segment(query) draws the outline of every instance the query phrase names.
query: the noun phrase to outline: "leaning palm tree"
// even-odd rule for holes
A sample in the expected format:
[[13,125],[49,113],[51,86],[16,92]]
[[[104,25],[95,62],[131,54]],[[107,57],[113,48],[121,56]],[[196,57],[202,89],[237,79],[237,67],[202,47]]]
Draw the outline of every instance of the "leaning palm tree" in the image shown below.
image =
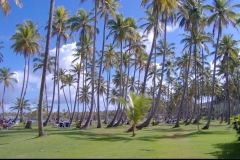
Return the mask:
[[[79,40],[81,41],[77,44],[79,44],[81,48],[79,51],[82,53],[77,54],[78,56],[75,61],[78,60],[79,60],[79,64],[82,65],[82,57],[84,57],[83,53],[88,51],[85,51],[87,50],[89,50],[85,48],[84,43],[86,39],[91,39],[86,36],[91,37],[94,33],[94,27],[90,24],[96,19],[93,17],[91,12],[87,12],[83,9],[79,9],[75,15],[68,20],[68,22],[70,25],[71,35],[73,32],[77,32],[80,31],[79,36]],[[72,115],[73,116],[74,116],[74,112],[77,104],[77,99],[79,91],[80,86],[79,88],[80,74],[80,70],[78,70],[77,77],[77,85],[75,97],[73,110],[74,110]],[[73,117],[71,119],[72,121]],[[89,125],[85,126],[88,127],[88,126]],[[71,121],[69,122],[72,123]],[[80,57],[81,55],[81,59]]]
[[240,16],[238,13],[234,12],[234,8],[239,8],[240,6],[239,4],[231,6],[231,0],[214,0],[212,5],[205,5],[204,8],[209,11],[213,13],[213,14],[209,16],[207,21],[208,25],[214,24],[213,25],[213,37],[216,30],[218,31],[217,38],[215,46],[214,59],[213,58],[214,65],[213,69],[212,86],[211,104],[210,109],[210,115],[208,119],[207,124],[202,128],[204,129],[208,129],[210,124],[212,111],[213,109],[214,93],[215,93],[214,89],[215,85],[215,80],[216,64],[216,60],[219,46],[219,42],[222,35],[223,28],[228,26],[230,24],[237,29],[237,25],[236,24],[237,20]]
[[4,84],[2,99],[2,106],[3,118],[4,120],[4,98],[6,87],[7,87],[11,86],[13,90],[13,86],[11,82],[12,81],[17,83],[18,82],[16,78],[12,77],[17,73],[13,72],[10,72],[10,68],[8,68],[2,67],[4,68],[0,68],[0,83],[3,82]]
[[[42,72],[41,83],[39,96],[38,109],[40,111],[42,111],[43,107],[43,100],[44,88],[46,81],[46,74],[48,59],[49,54],[50,42],[52,31],[52,26],[53,12],[54,4],[55,0],[51,0],[50,3],[49,17],[48,24],[47,37],[45,51],[45,56],[43,68]],[[45,132],[44,131],[42,122],[43,118],[43,114],[42,112],[38,112],[38,132],[39,136],[45,136]]]
[[[27,20],[23,22],[25,23],[23,24],[17,24],[17,29],[16,33],[12,36],[10,40],[14,40],[15,42],[11,47],[16,53],[23,54],[25,60],[24,71],[23,83],[21,91],[20,100],[23,100],[26,94],[27,89],[28,85],[29,75],[30,58],[36,53],[40,53],[40,49],[42,49],[42,47],[39,43],[44,41],[44,40],[42,36],[38,33],[39,29],[37,27],[37,22],[35,25],[32,20]],[[22,120],[23,119],[20,119],[20,123]]]
[[130,91],[128,96],[129,100],[130,101],[127,101],[123,98],[121,97],[117,98],[118,101],[123,104],[126,108],[126,113],[129,118],[133,121],[132,128],[132,136],[135,136],[136,134],[135,132],[136,126],[139,120],[144,117],[146,113],[149,109],[151,105],[151,98],[150,98],[143,94],[139,95],[134,93]]
[[[107,1],[103,1],[102,5],[103,6],[99,8],[101,15],[101,17],[104,17],[103,37],[102,48],[100,60],[99,74],[98,77],[97,91],[99,94],[100,90],[100,81],[102,72],[103,64],[103,60],[104,58],[103,53],[104,55],[105,41],[106,37],[105,32],[108,21],[108,18],[110,14],[114,19],[115,17],[117,12],[116,8],[120,6],[119,5],[115,0],[105,0]],[[100,117],[100,113],[99,115],[100,109],[100,99],[99,101],[100,96],[98,93],[97,98],[97,103],[98,113],[98,117]],[[100,128],[101,126],[101,122],[98,118],[98,126],[96,127]]]
[[[11,8],[8,1],[10,0],[1,0],[0,3],[0,7],[3,11],[5,17],[6,19],[7,15],[11,12]],[[21,8],[22,6],[22,4],[20,0],[14,0],[17,6]]]

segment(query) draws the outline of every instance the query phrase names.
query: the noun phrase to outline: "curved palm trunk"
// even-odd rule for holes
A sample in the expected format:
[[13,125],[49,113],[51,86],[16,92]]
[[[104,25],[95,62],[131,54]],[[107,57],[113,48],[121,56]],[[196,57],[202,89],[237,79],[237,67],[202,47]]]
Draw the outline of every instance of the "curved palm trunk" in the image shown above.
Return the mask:
[[194,106],[192,114],[189,120],[189,121],[186,122],[186,125],[189,125],[193,119],[194,118],[197,102],[197,61],[196,57],[197,57],[196,47],[196,43],[195,43],[194,48],[195,57],[194,55],[195,66],[195,80],[194,84],[195,86],[195,90],[194,94],[195,94],[194,102]]
[[2,108],[3,118],[4,120],[4,101],[5,89],[6,88],[4,84],[3,94],[2,99]]
[[226,88],[227,98],[226,96],[227,100],[227,117],[226,115],[228,124],[229,126],[230,122],[230,114],[231,116],[230,109],[230,100],[229,85],[229,78],[228,74],[229,76],[228,65],[228,53],[226,53],[227,65],[227,71],[226,78],[226,82],[227,88],[226,86],[227,90]]
[[80,80],[80,75],[82,63],[81,59],[82,61],[82,58],[79,58],[80,62],[79,61],[80,69],[78,70],[77,77],[77,86],[75,96],[74,105],[72,115],[70,119],[70,126],[72,123],[72,121],[74,117],[75,111],[76,106],[78,102],[77,103],[78,98],[79,88],[80,88],[79,84]]
[[47,89],[46,82],[44,88],[45,86],[45,96],[47,108],[47,116],[49,112],[49,109],[48,111],[49,108],[48,104],[48,100],[47,97],[48,99],[47,93]]
[[[105,15],[104,21],[103,36],[102,48],[102,52],[101,56],[100,65],[98,79],[97,94],[98,92],[97,99],[97,103],[98,113],[97,111],[98,121],[97,128],[101,128],[101,124],[100,113],[100,99],[99,101],[100,93],[99,95],[100,91],[100,84],[102,71],[103,61],[104,48],[105,44],[105,33],[107,21],[107,15]],[[105,120],[106,122],[106,119]]]
[[[156,44],[156,40],[158,36],[157,30],[158,24],[158,23],[154,25],[154,32],[152,44],[150,52],[146,66],[144,78],[142,90],[142,94],[145,94],[146,86],[148,72],[149,68],[153,53],[153,49],[155,48]],[[157,15],[156,19],[158,19],[158,15],[159,11],[157,9],[156,15]]]
[[[122,88],[123,85],[121,84],[123,83],[122,80],[122,69],[123,59],[122,52],[123,54],[122,49],[122,40],[121,42],[121,54],[120,58],[121,56],[120,67],[120,83],[119,87],[120,91],[120,96],[122,96],[123,98],[124,94],[124,90]],[[119,119],[118,121],[114,126],[114,123],[118,114],[119,114],[119,112],[121,113],[121,105],[119,102],[117,110],[114,117],[110,123],[107,127],[112,127],[116,126],[120,124],[120,123]],[[123,115],[119,116],[121,117]]]
[[[44,123],[43,122],[43,126],[47,126],[50,118],[52,114],[53,107],[55,98],[56,86],[56,79],[57,65],[57,52],[58,48],[56,46],[56,51],[55,56],[56,56],[54,68],[54,75],[53,90],[52,99],[51,108],[49,113]],[[59,122],[57,119],[57,122],[55,123],[59,123]],[[56,118],[58,119],[60,118]],[[46,76],[46,73],[45,74]]]
[[50,3],[49,21],[47,22],[49,22],[48,26],[47,39],[45,51],[45,56],[43,69],[42,74],[41,84],[40,89],[38,111],[38,132],[39,136],[44,136],[46,135],[44,131],[42,122],[43,118],[42,110],[43,102],[44,86],[46,82],[46,73],[48,57],[50,45],[50,40],[51,36],[52,26],[53,12],[54,4],[55,0],[51,0]]
[[[210,125],[211,118],[213,107],[213,101],[214,95],[215,83],[216,67],[216,60],[218,49],[219,42],[220,36],[220,32],[218,31],[217,43],[216,46],[214,56],[214,61],[213,59],[214,63],[213,77],[212,86],[212,90],[211,99],[211,103],[210,108],[209,115],[207,123],[202,129],[208,129]],[[218,23],[221,24],[221,21]]]
[[[187,86],[188,86],[188,79],[190,64],[191,59],[192,47],[192,42],[189,43],[191,43],[190,46],[189,53],[190,51],[189,56],[187,68],[187,71],[185,79],[184,87],[180,103],[178,109],[177,113],[176,122],[174,128],[181,126],[179,125],[180,117],[180,113],[182,109],[184,99]],[[193,32],[191,35],[191,40],[193,37]]]
[[109,95],[110,81],[110,77],[111,71],[110,73],[110,69],[109,67],[108,75],[107,88],[107,95],[106,102],[107,100],[106,107],[106,111],[105,120],[105,124],[108,124],[108,113],[109,99]]
[[[26,85],[24,91],[23,98],[21,99],[23,99],[22,103],[24,102],[25,97],[28,86],[29,74],[29,69],[30,59],[30,55],[28,58],[28,63],[27,74]],[[21,112],[21,116],[23,120],[23,104],[22,104]]]
[[69,106],[68,99],[67,101],[66,95],[64,90],[64,86],[63,89],[62,87],[64,96],[67,106],[69,114],[69,120],[71,117],[71,112]]
[[19,106],[20,110],[20,122],[23,122],[22,111],[23,104],[22,104],[24,100],[23,99],[23,95],[25,86],[26,72],[26,66],[27,62],[25,57],[25,59],[24,74],[22,87],[20,97],[20,108]]
[[16,122],[18,118],[20,110],[19,108],[16,116],[13,120],[13,122]]
[[[164,50],[162,62],[162,70],[161,74],[160,83],[159,89],[156,97],[156,101],[157,102],[153,103],[152,108],[152,112],[150,112],[150,114],[146,121],[141,124],[136,127],[138,128],[147,127],[150,123],[152,118],[154,115],[160,100],[161,93],[162,89],[162,84],[164,72],[165,57],[166,53],[166,42],[168,41],[166,41],[167,23],[167,17],[165,14],[164,29]],[[156,44],[155,45],[156,41],[155,39],[155,44],[154,42],[153,46],[157,45]]]
[[60,119],[60,87],[59,83],[60,79],[59,72],[59,57],[60,49],[59,51],[60,47],[60,34],[58,34],[57,43],[57,49],[58,47],[57,51],[57,55],[56,59],[57,63],[57,85],[58,95],[57,93],[58,97],[58,102],[57,117],[57,123],[59,123]]
[[[96,45],[96,38],[97,26],[96,28],[97,22],[97,1],[95,1],[95,12],[94,27],[94,38],[93,51],[92,64],[91,71],[92,75],[91,84],[92,89],[91,104],[89,116],[85,124],[81,128],[85,130],[88,129],[91,119],[94,105],[94,90],[95,74],[94,76],[95,70],[95,61]],[[102,127],[101,126],[101,122],[99,126],[98,124],[98,128]],[[97,109],[100,110],[100,109],[101,108]],[[97,117],[100,118],[100,117],[101,116]],[[102,120],[97,120],[100,121]]]

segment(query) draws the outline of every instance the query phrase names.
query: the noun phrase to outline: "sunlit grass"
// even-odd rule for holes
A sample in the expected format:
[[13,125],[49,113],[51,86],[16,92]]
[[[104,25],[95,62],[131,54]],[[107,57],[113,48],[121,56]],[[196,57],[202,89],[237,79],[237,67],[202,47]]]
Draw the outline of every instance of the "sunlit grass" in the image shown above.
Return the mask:
[[236,138],[236,131],[231,129],[226,123],[220,124],[216,121],[212,121],[209,130],[200,130],[207,123],[204,121],[199,125],[200,131],[196,125],[191,124],[186,126],[182,123],[179,128],[173,128],[173,124],[162,123],[155,126],[149,126],[136,131],[136,136],[132,138],[132,133],[126,132],[130,125],[125,125],[111,128],[107,128],[103,123],[102,128],[96,128],[96,124],[95,122],[90,126],[88,130],[80,130],[73,127],[69,130],[60,130],[57,128],[52,128],[51,125],[43,128],[48,136],[44,137],[38,137],[37,123],[33,123],[33,129],[26,129],[21,125],[13,128],[12,130],[0,130],[0,158],[216,158],[240,158],[240,154],[239,143]]

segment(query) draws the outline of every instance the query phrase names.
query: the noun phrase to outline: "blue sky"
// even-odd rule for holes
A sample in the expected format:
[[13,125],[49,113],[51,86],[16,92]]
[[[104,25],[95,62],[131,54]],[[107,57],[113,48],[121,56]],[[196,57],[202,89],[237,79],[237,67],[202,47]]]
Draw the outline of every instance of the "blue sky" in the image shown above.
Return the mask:
[[[19,80],[18,84],[13,83],[15,89],[7,88],[5,95],[5,111],[9,111],[8,108],[14,104],[11,103],[17,99],[20,95],[20,91],[22,83],[21,79],[23,74],[24,64],[24,58],[20,55],[16,55],[10,47],[14,42],[10,40],[16,29],[16,24],[23,24],[23,21],[31,19],[34,22],[38,22],[38,26],[40,27],[40,34],[45,37],[47,32],[44,30],[46,23],[48,19],[49,5],[50,4],[49,0],[21,0],[23,4],[22,8],[17,7],[14,2],[15,1],[10,0],[11,12],[5,20],[2,12],[0,15],[0,39],[3,43],[4,48],[0,49],[0,52],[4,55],[3,62],[4,63],[0,63],[0,67],[7,67],[11,68],[11,72],[16,72],[17,74],[16,78]],[[140,17],[145,17],[144,8],[140,8],[141,0],[121,0],[121,8],[119,8],[119,13],[123,13],[125,18],[130,16],[136,18],[137,21]],[[63,6],[70,12],[70,16],[74,15],[78,9],[82,8],[86,11],[91,11],[94,6],[92,0],[88,0],[81,4],[80,5],[80,0],[55,0],[55,8],[59,6]],[[26,96],[26,99],[30,100],[33,103],[32,107],[36,107],[33,105],[38,102],[39,90],[41,75],[42,72],[40,70],[33,74],[32,69],[30,72],[29,84]],[[177,48],[176,52],[176,56],[180,56],[182,48],[182,45],[179,43],[182,37],[179,36],[179,34],[183,33],[183,29],[178,28],[178,26],[168,26],[167,41],[170,43],[175,43]],[[72,53],[72,50],[75,46],[75,42],[69,40],[66,45],[61,44],[60,61],[61,67],[69,67],[72,59],[69,55]],[[97,43],[97,50],[100,50],[102,41],[101,40],[103,21],[102,19],[99,19],[99,25],[100,33],[97,38],[99,40]],[[48,90],[50,95],[52,88],[52,84],[51,80],[52,76],[48,76],[46,80],[47,80]],[[51,55],[55,55],[54,48],[55,50],[55,42],[54,37],[51,42],[50,53]],[[234,33],[234,36],[237,37],[238,33],[234,30],[228,28],[224,31]],[[152,38],[152,34],[149,35],[148,50],[149,50]],[[0,84],[0,97],[2,97],[3,85],[4,84]],[[34,67],[32,62],[30,68]],[[66,109],[64,104],[62,104],[63,108],[61,110],[64,108]],[[64,98],[61,98],[63,103],[64,103]],[[41,46],[45,47],[44,42]],[[213,59],[209,59],[210,62]]]

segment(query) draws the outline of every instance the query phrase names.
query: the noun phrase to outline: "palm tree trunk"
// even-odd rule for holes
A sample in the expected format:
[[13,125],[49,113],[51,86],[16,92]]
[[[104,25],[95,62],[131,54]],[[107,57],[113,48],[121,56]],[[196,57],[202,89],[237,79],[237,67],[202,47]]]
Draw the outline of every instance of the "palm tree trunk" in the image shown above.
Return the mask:
[[[209,112],[210,116],[208,118],[207,124],[201,129],[208,129],[210,125],[211,118],[213,106],[214,96],[215,82],[216,66],[216,59],[217,55],[218,47],[220,36],[220,32],[218,31],[217,43],[216,46],[214,54],[214,58],[213,62],[214,62],[213,79],[212,84],[212,90],[211,99],[210,114]],[[221,24],[221,22],[218,23]]]
[[[86,122],[82,128],[83,129],[88,129],[91,119],[92,115],[92,113],[94,105],[94,90],[95,74],[94,75],[95,67],[95,61],[96,45],[96,40],[97,26],[96,28],[97,22],[97,3],[99,2],[95,1],[95,13],[94,28],[94,39],[93,50],[92,65],[91,70],[92,76],[91,83],[92,91],[91,102],[91,106],[89,116]],[[98,123],[98,128],[101,128],[101,122],[100,125]],[[100,111],[100,108],[99,109]],[[100,116],[99,117],[100,119]]]
[[4,120],[4,101],[5,89],[6,88],[4,84],[3,94],[2,99],[2,108],[3,118]]
[[[181,126],[179,125],[180,117],[180,113],[182,109],[184,99],[187,86],[188,86],[188,76],[190,68],[191,57],[192,47],[192,42],[189,43],[191,43],[190,46],[189,53],[189,57],[187,69],[185,80],[184,87],[180,103],[179,105],[176,119],[177,119],[174,127],[176,127],[174,128]],[[193,37],[193,32],[191,35],[191,40]]]
[[49,54],[50,42],[52,27],[53,12],[54,4],[55,0],[51,0],[50,3],[49,21],[47,22],[49,22],[48,26],[47,39],[45,51],[45,56],[43,69],[42,74],[41,84],[40,89],[38,111],[38,132],[39,136],[44,136],[46,135],[43,128],[42,119],[43,119],[42,114],[43,102],[44,86],[46,82],[46,73],[48,57]]
[[24,100],[23,99],[23,95],[25,86],[26,72],[27,61],[25,57],[25,59],[24,74],[22,87],[20,97],[20,108],[19,106],[20,110],[20,122],[24,121],[23,120],[22,113],[23,102]]

